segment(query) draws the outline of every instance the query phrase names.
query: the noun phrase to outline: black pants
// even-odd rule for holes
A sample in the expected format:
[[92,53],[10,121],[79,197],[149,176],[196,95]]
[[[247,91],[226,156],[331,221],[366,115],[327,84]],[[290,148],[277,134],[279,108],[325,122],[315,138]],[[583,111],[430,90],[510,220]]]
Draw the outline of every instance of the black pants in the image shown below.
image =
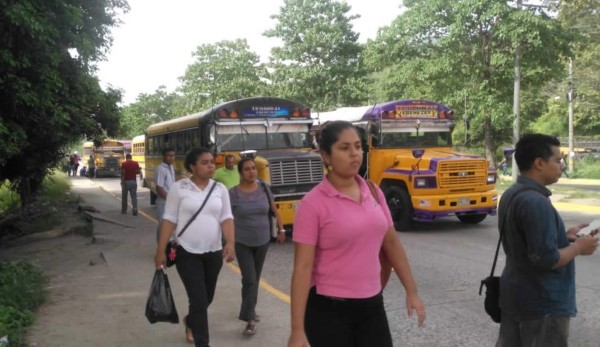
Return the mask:
[[245,321],[256,320],[256,312],[255,310],[257,302],[261,274],[266,256],[269,247],[268,243],[262,246],[254,247],[247,246],[237,242],[235,245],[237,261],[242,275],[242,302],[239,315],[239,319]]
[[189,253],[180,246],[177,249],[176,268],[186,290],[189,301],[189,311],[187,321],[188,325],[191,329],[194,337],[195,346],[202,347],[209,346],[209,334],[207,309],[213,300],[218,276],[223,264],[222,251],[199,254]]
[[392,347],[391,335],[383,302],[383,296],[379,294],[373,297],[364,299],[341,299],[318,295],[314,286],[310,291],[307,303],[305,318],[305,331],[311,347]]

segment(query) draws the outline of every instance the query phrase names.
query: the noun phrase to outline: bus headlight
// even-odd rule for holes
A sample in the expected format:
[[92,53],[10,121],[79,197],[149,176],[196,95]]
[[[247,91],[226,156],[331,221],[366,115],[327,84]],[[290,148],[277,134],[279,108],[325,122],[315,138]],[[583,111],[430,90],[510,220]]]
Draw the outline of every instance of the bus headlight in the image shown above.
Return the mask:
[[436,177],[416,177],[414,183],[414,187],[417,188],[436,188]]
[[496,174],[494,173],[489,173],[487,177],[487,184],[494,184],[496,181]]

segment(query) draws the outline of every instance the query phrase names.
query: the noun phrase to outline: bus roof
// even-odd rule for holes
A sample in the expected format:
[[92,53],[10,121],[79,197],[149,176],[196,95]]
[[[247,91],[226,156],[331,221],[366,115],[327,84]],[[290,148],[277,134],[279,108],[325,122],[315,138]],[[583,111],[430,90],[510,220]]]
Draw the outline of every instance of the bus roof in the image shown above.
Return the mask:
[[439,103],[427,100],[417,99],[412,99],[408,100],[398,100],[372,106],[364,113],[361,120],[365,121],[374,120],[378,120],[381,116],[384,119],[393,119],[397,120],[406,119],[444,119],[453,120],[453,111],[446,106]]
[[217,121],[234,121],[238,122],[242,120],[255,119],[272,119],[276,118],[295,119],[310,119],[310,110],[304,105],[295,101],[281,98],[269,97],[254,97],[225,102],[212,107],[207,110],[177,118],[154,124],[148,127],[147,134],[152,135],[159,133],[182,130],[198,127],[201,120],[207,118]]
[[145,140],[145,135],[141,134],[143,135],[138,135],[134,137],[131,141],[133,143],[137,143],[146,141]]

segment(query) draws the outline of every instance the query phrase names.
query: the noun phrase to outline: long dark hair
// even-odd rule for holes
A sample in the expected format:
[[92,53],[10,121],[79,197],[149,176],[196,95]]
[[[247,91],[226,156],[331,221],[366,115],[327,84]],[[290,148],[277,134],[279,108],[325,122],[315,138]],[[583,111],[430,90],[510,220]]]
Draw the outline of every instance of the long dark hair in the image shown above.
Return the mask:
[[347,121],[338,120],[336,121],[330,121],[326,122],[321,126],[317,135],[317,139],[319,147],[319,149],[329,155],[331,155],[332,147],[338,140],[340,133],[347,129],[351,128],[357,131],[351,123]]
[[256,161],[252,158],[246,157],[240,160],[237,165],[237,169],[239,174],[242,174],[244,163],[249,162],[254,162]]

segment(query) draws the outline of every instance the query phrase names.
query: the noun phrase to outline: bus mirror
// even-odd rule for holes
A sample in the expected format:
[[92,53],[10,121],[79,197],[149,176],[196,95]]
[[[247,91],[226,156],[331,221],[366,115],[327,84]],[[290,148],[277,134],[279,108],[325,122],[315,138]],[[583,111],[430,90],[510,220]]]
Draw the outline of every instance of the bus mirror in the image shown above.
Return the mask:
[[376,136],[371,136],[371,143],[372,147],[379,147],[380,143],[378,142],[380,142],[378,137]]
[[424,149],[413,149],[412,152],[412,156],[415,158],[421,158],[423,155],[425,151]]

